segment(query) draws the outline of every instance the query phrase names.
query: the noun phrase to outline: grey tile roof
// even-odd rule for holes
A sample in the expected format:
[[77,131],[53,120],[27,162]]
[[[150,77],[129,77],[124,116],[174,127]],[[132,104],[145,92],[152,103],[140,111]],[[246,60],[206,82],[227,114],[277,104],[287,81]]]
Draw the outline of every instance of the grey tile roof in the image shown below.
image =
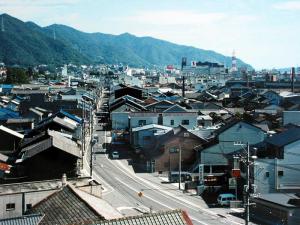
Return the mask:
[[33,215],[28,215],[20,217],[5,219],[0,220],[0,225],[38,225],[41,220],[45,216],[41,214],[31,214]]
[[271,137],[267,139],[266,138],[266,142],[270,144],[278,147],[282,147],[294,142],[298,140],[300,140],[300,127],[294,127],[292,128],[291,128],[278,134],[276,134]]
[[71,187],[65,186],[64,188],[56,192],[40,202],[31,209],[28,213],[39,213],[46,214],[40,224],[41,225],[61,225],[91,222],[101,220],[104,218],[95,211],[84,201],[73,191]]
[[34,156],[48,149],[53,146],[59,149],[76,157],[81,158],[80,150],[76,143],[73,141],[61,135],[60,132],[48,130],[48,133],[50,137],[44,140],[38,142],[31,145],[27,146],[20,151],[24,153],[22,158],[25,160]]
[[167,109],[163,111],[163,113],[172,112],[188,112],[186,109],[176,104]]
[[102,221],[88,224],[89,225],[193,225],[186,212],[185,212],[181,210],[175,210],[173,211],[169,211],[157,213],[148,214],[144,215],[131,217],[127,217],[119,219],[106,221]]
[[298,208],[300,207],[292,204],[290,204],[290,200],[293,199],[300,199],[295,193],[271,193],[269,194],[262,194],[258,197],[256,198],[258,199],[273,203],[279,205],[287,207]]

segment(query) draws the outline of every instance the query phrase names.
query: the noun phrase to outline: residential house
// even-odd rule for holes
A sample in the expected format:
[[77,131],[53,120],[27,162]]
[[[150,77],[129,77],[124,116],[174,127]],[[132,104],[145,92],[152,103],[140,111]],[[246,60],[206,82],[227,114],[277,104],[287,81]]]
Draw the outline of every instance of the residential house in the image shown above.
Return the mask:
[[[263,142],[266,137],[267,137],[267,133],[259,127],[243,121],[235,120],[222,127],[214,132],[215,136],[215,140],[211,142],[210,146],[206,146],[203,150],[199,151],[199,163],[204,165],[204,172],[205,176],[213,176],[217,182],[213,182],[212,186],[220,186],[224,180],[230,173],[232,168],[231,163],[232,158],[234,153],[239,151],[244,152],[246,151],[247,144],[252,145]],[[199,164],[195,164],[195,170]],[[210,186],[209,184],[206,185]]]
[[267,90],[266,92],[262,93],[263,96],[269,100],[271,104],[280,105],[282,101],[282,97],[276,92],[272,90]]
[[[38,224],[68,224],[76,222],[84,222],[96,220],[120,218],[122,215],[115,210],[107,203],[102,200],[102,185],[88,177],[73,179],[69,179],[65,176],[62,176],[62,178],[53,180],[24,182],[20,183],[15,183],[0,185],[0,224],[16,224],[11,221],[21,221],[20,224],[29,217],[36,215],[43,215]],[[106,213],[110,210],[110,214]]]
[[173,129],[162,135],[159,135],[157,139],[155,148],[143,152],[148,162],[147,164],[149,171],[167,171],[178,170],[179,155],[181,151],[182,166],[182,170],[186,170],[192,166],[196,159],[196,153],[198,149],[201,149],[202,145],[208,141],[197,136],[189,131],[183,126],[178,127]]
[[40,225],[51,225],[55,224],[59,225],[63,225],[79,223],[88,223],[94,221],[102,220],[106,219],[93,208],[82,199],[75,188],[70,185],[65,185],[59,190],[58,190],[46,198],[36,204],[31,206],[29,210],[26,211],[26,214],[40,214],[44,215],[41,221]]
[[290,124],[300,125],[300,111],[283,111],[283,125],[286,125],[292,123]]
[[20,148],[20,152],[15,163],[10,177],[17,179],[29,181],[32,180],[40,180],[60,178],[65,173],[69,177],[78,177],[82,155],[79,144],[60,132],[52,130],[48,130],[33,137],[25,138]]
[[265,148],[260,148],[257,153],[259,158],[255,160],[254,169],[253,175],[254,183],[257,189],[257,193],[261,193],[288,192],[295,192],[300,191],[300,180],[295,178],[300,177],[300,156],[299,152],[300,144],[300,126],[292,126],[280,133],[275,134],[265,140],[266,145]]
[[282,193],[274,193],[270,194],[262,194],[257,197],[252,199],[253,203],[255,203],[251,206],[250,213],[251,211],[250,217],[256,221],[261,224],[269,225],[278,224],[292,225],[296,225],[300,224],[300,203],[299,205],[300,199],[300,195],[293,193],[288,194]]
[[157,138],[158,136],[163,134],[171,130],[173,128],[155,124],[150,124],[144,126],[136,127],[131,129],[131,145],[138,147],[140,147],[146,151],[155,147]]
[[0,147],[0,153],[7,155],[11,155],[15,153],[18,148],[20,143],[24,137],[24,135],[17,132],[6,127],[2,125],[0,125],[0,140],[1,138]]
[[150,112],[155,112],[160,113],[166,110],[174,105],[174,103],[166,100],[164,100],[150,104],[146,106],[147,110],[152,111]]
[[129,121],[130,114],[133,112],[146,111],[148,110],[142,105],[143,101],[140,100],[128,95],[126,95],[122,97],[115,100],[111,103],[110,102],[109,110],[111,114],[111,117],[112,129],[117,130],[124,130],[129,129],[130,124]]
[[162,119],[162,115],[157,114],[159,113],[152,112],[142,111],[140,112],[131,112],[129,115],[129,123],[130,129],[147,125],[153,124],[164,125],[158,121],[160,120]]
[[114,92],[114,96],[116,100],[117,99],[126,95],[129,95],[138,99],[142,99],[143,95],[143,90],[141,88],[135,87],[131,87],[123,85],[119,85],[120,87],[120,88],[115,90]]
[[81,118],[66,112],[62,110],[60,110],[43,120],[34,127],[31,131],[27,133],[27,137],[36,135],[37,134],[42,131],[47,131],[48,129],[52,130],[61,131],[66,134],[78,140],[81,138],[82,129],[82,125],[83,121]]
[[198,113],[194,111],[190,111],[176,104],[171,107],[170,107],[162,112],[162,125],[167,126],[174,127],[178,127],[180,124],[188,129],[195,129],[198,125],[197,119],[198,115]]

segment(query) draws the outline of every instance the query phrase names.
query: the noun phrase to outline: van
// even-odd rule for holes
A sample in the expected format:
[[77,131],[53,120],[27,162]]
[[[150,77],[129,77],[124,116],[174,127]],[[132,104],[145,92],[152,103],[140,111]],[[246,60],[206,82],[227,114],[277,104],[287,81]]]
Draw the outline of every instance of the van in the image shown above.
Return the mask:
[[[170,183],[175,182],[173,183],[179,182],[179,172],[177,171],[173,171],[169,172],[169,182],[172,182]],[[181,182],[190,181],[192,181],[192,178],[191,173],[187,172],[181,172]]]
[[217,199],[218,204],[222,206],[228,206],[230,205],[230,201],[232,201],[236,200],[236,196],[230,193],[223,193],[225,194],[220,194]]

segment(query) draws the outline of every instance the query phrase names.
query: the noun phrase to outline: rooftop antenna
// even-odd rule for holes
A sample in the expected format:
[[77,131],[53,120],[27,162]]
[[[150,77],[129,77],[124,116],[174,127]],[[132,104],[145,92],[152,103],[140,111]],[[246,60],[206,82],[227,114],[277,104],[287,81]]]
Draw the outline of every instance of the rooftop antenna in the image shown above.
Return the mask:
[[5,30],[4,23],[4,19],[2,14],[1,21],[1,31],[4,32]]

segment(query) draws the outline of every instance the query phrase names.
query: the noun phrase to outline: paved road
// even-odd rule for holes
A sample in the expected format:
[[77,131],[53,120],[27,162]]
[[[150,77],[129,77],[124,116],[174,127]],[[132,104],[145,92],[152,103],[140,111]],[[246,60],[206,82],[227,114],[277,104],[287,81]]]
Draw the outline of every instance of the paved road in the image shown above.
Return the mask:
[[[207,208],[201,199],[193,196],[190,196],[181,192],[174,186],[170,184],[162,184],[156,180],[153,176],[145,174],[136,175],[125,163],[118,160],[109,160],[106,154],[96,155],[96,161],[94,167],[95,171],[94,175],[104,181],[104,186],[107,188],[102,197],[109,202],[114,207],[122,211],[124,208],[123,215],[133,215],[137,213],[136,209],[140,209],[140,211],[158,211],[182,208],[188,212],[195,225],[203,225],[207,224],[211,225],[218,224],[243,224],[242,222],[238,222],[237,218],[226,215],[221,215]],[[143,193],[142,197],[137,196],[139,192]],[[223,218],[223,216],[227,216],[227,218]]]
[[[226,214],[224,210],[219,211],[208,209],[203,200],[199,197],[191,196],[178,190],[173,184],[162,184],[161,179],[150,174],[135,174],[128,164],[126,160],[113,160],[109,159],[107,154],[94,154],[93,161],[93,165],[94,169],[93,173],[93,177],[101,182],[105,189],[103,193],[103,198],[124,215],[136,215],[144,212],[157,211],[176,209],[181,209],[186,210],[195,225],[200,225],[243,224],[242,220],[240,219]],[[102,148],[102,143],[109,140],[105,137],[106,131],[99,131],[101,127],[96,124],[95,128],[95,132],[99,137],[99,142],[94,146],[96,151]],[[144,193],[141,197],[137,194],[140,192]]]

